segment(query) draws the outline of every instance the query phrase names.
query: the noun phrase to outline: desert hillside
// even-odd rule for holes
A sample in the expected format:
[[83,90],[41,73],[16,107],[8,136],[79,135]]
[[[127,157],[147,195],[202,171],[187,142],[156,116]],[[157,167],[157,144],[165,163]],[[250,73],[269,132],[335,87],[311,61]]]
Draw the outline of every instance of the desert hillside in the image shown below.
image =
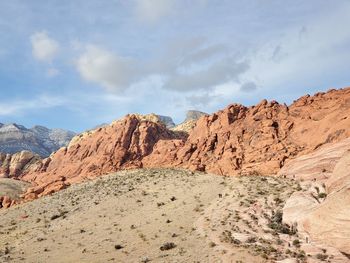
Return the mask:
[[280,215],[285,200],[301,186],[289,179],[257,176],[243,177],[222,177],[210,174],[194,173],[183,170],[165,169],[141,169],[143,170],[123,171],[70,187],[55,194],[5,210],[1,210],[0,255],[2,262],[181,262],[269,262],[293,259],[303,263],[307,258],[316,260],[318,255],[325,249],[327,257],[341,262],[342,256],[326,247],[319,247],[305,253],[305,242],[296,231],[282,223]]

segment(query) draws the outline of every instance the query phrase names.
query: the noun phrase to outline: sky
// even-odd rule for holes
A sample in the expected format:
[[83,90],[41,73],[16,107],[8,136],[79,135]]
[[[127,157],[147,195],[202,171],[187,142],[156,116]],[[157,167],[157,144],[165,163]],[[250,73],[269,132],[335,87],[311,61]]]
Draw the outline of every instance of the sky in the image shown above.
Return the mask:
[[257,103],[265,98],[289,104],[300,96],[330,89],[350,86],[350,0],[249,0],[73,0],[0,0],[0,123],[14,122],[27,126],[42,125],[52,128],[62,128],[79,132],[122,117],[129,113],[154,113],[171,116],[177,124],[184,119],[187,110],[195,109],[210,113],[217,111],[232,103],[239,103],[249,106]]

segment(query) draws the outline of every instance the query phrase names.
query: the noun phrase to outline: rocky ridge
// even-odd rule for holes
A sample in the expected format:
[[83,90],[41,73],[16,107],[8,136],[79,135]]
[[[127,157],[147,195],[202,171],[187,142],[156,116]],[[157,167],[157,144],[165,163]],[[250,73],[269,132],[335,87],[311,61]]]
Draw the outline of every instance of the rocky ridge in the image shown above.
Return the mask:
[[47,157],[53,152],[64,146],[66,146],[71,139],[75,134],[73,132],[60,129],[49,129],[45,127],[41,126],[34,126],[33,128],[29,129],[21,125],[15,124],[0,124],[0,152],[12,154],[23,151],[30,151],[39,155],[43,157]]
[[144,116],[132,114],[107,126],[76,136],[68,146],[62,148],[48,158],[44,159],[34,170],[24,173],[21,179],[30,182],[35,186],[26,193],[25,198],[32,199],[61,189],[72,183],[80,182],[101,175],[123,169],[150,167],[179,167],[225,175],[250,174],[259,174],[268,175],[275,174],[284,165],[286,160],[311,152],[325,144],[342,140],[350,136],[350,121],[348,117],[350,112],[350,88],[338,90],[331,90],[326,93],[318,93],[313,96],[308,95],[299,99],[289,106],[273,101],[269,102],[264,100],[255,106],[248,107],[238,104],[233,104],[218,112],[208,116],[202,116],[188,135],[167,129],[164,124],[160,123],[156,115]]

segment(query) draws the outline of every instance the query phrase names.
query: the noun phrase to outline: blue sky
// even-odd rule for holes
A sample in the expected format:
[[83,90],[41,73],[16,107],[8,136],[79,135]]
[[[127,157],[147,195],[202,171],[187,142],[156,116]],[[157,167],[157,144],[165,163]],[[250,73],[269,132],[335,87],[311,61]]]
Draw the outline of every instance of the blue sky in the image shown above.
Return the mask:
[[117,119],[130,112],[155,113],[172,116],[176,122],[181,122],[187,109],[196,109],[208,112],[214,112],[233,102],[252,105],[264,98],[290,103],[301,95],[329,89],[349,86],[350,52],[350,0],[331,0],[265,0],[238,1],[232,0],[79,0],[14,0],[8,1],[0,0],[0,123],[16,122],[30,127],[37,124],[80,131]]

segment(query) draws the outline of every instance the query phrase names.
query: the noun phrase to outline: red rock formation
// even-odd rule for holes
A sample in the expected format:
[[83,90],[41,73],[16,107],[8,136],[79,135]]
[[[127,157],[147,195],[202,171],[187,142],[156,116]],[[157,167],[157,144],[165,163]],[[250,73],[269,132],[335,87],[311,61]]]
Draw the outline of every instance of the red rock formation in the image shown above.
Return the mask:
[[247,174],[256,172],[268,175],[274,174],[284,165],[285,161],[298,155],[312,151],[324,144],[343,139],[350,136],[350,121],[348,117],[350,112],[350,88],[340,90],[332,90],[326,93],[319,93],[314,96],[305,96],[294,102],[291,106],[281,105],[274,101],[270,102],[264,100],[257,105],[248,108],[238,104],[234,104],[210,116],[202,117],[192,131],[183,146],[179,147],[169,155],[169,142],[159,141],[155,146],[155,151],[144,159],[145,166],[169,165],[181,166],[187,168],[212,172],[218,174],[234,175],[238,173],[243,173]]
[[35,170],[24,175],[22,179],[31,182],[36,186],[24,196],[31,199],[63,188],[70,184],[122,169],[163,166],[168,167],[181,167],[228,175],[248,173],[274,174],[283,166],[286,160],[314,150],[324,144],[341,140],[350,135],[350,98],[350,88],[339,90],[332,90],[326,93],[319,93],[314,96],[305,96],[299,99],[289,106],[282,105],[274,101],[269,102],[265,100],[255,106],[247,107],[237,104],[230,105],[225,109],[209,116],[204,116],[198,120],[196,125],[187,138],[168,130],[160,123],[151,121],[136,115],[130,115],[105,127],[80,135],[74,139],[68,147],[61,149],[43,161]]
[[[209,171],[218,174],[232,175],[241,172],[248,172],[256,170],[263,173],[267,173],[274,172],[282,166],[285,159],[292,155],[296,155],[299,150],[298,146],[289,140],[288,136],[293,124],[289,119],[288,107],[281,105],[276,102],[268,102],[265,100],[256,106],[248,108],[238,104],[234,104],[221,111],[210,116],[202,117],[197,123],[195,128],[193,129],[183,147],[179,148],[176,153],[176,160],[171,161],[173,164],[196,170]],[[167,156],[166,152],[158,150],[159,154],[152,154],[144,159],[150,165],[158,163],[158,160],[162,160],[161,156]],[[155,149],[168,149],[159,143],[161,145],[156,145]]]
[[[61,189],[65,188],[68,184],[78,182],[122,169],[135,168],[139,168],[143,167],[142,159],[147,155],[151,154],[155,143],[160,140],[169,140],[178,138],[178,133],[172,132],[165,128],[164,124],[149,121],[136,115],[128,115],[123,119],[89,133],[81,135],[73,140],[68,147],[62,148],[50,157],[44,160],[36,170],[23,176],[23,180],[33,182],[35,186],[27,191],[25,198],[31,199],[54,192]],[[181,140],[185,139],[180,136]]]

